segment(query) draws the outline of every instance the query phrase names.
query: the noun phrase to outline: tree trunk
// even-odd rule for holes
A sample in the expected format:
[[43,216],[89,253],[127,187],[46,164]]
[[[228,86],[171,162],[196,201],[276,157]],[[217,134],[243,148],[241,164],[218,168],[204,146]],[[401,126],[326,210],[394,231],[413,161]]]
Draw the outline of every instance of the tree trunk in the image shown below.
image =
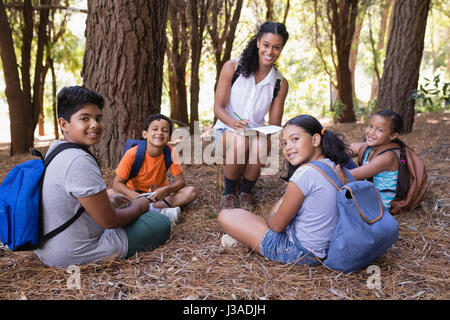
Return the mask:
[[169,71],[170,100],[171,104],[171,118],[187,124],[188,120],[187,90],[185,77],[186,73],[186,68],[189,55],[189,44],[187,34],[188,30],[186,14],[186,5],[184,1],[175,1],[173,0],[169,2],[168,19],[170,23],[172,35],[172,40],[170,45],[168,45],[167,52]]
[[[39,20],[37,34],[37,39],[36,54],[34,58],[35,67],[34,72],[34,81],[32,86],[31,79],[32,44],[34,25],[34,18],[32,0],[26,0],[20,8],[23,15],[21,19],[22,28],[21,31],[21,56],[20,77],[11,29],[3,1],[0,1],[0,35],[1,57],[4,68],[6,88],[5,92],[9,107],[11,138],[10,155],[28,152],[34,143],[34,133],[38,119],[40,107],[40,91],[43,67],[42,63],[44,50],[47,40],[45,31],[48,24],[49,9],[41,9],[39,13]],[[40,4],[44,5],[48,4],[48,0],[41,0]]]
[[[47,45],[48,41],[47,32],[47,28],[49,20],[49,9],[41,9],[39,12],[39,18],[37,46],[35,68],[34,75],[33,88],[32,111],[32,120],[34,125],[30,129],[29,133],[31,141],[34,141],[34,130],[39,120],[40,116],[42,116],[42,123],[43,121],[43,101],[45,81],[46,74],[48,69],[44,67],[43,63],[45,46]],[[41,5],[48,5],[48,0],[41,0]]]
[[[215,90],[224,63],[231,58],[231,54],[237,26],[239,21],[243,3],[243,0],[237,0],[233,3],[229,4],[220,2],[219,0],[214,0],[211,10],[211,22],[210,20],[208,31],[210,35],[213,47],[216,65],[216,80],[214,88]],[[234,13],[233,10],[233,5],[234,3]]]
[[338,66],[336,71],[338,83],[339,97],[343,105],[343,109],[338,116],[338,122],[352,122],[356,121],[353,106],[352,81],[352,76],[350,71],[349,60],[352,41],[355,29],[355,24],[358,8],[358,0],[347,0],[338,2],[335,0],[329,0],[330,20],[335,38],[336,52],[337,54]]
[[2,62],[6,88],[5,89],[5,93],[9,109],[10,124],[11,142],[10,155],[27,152],[30,146],[27,142],[23,133],[25,129],[29,116],[27,116],[24,102],[25,100],[21,86],[16,56],[15,54],[12,33],[4,5],[2,0],[0,0],[0,53]]
[[424,45],[424,40],[427,18],[430,5],[430,0],[410,0],[408,1],[396,1],[394,8],[393,26],[387,47],[387,52],[376,105],[376,111],[384,109],[388,109],[396,112],[402,116],[404,121],[404,132],[411,132],[414,120],[414,111],[415,101],[411,99],[411,95],[417,88],[420,67]]
[[[392,4],[393,0],[386,0],[382,8],[381,18],[380,25],[379,36],[377,46],[378,53],[379,52],[384,48],[384,46],[386,36],[386,32],[387,28],[390,9]],[[371,101],[377,96],[379,84],[379,81],[376,73],[375,72],[372,79],[371,92],[369,101]],[[374,67],[378,68],[378,66]]]
[[39,90],[39,106],[38,127],[38,135],[41,136],[45,136],[45,125],[44,106],[44,99],[45,83],[45,79],[47,74],[50,67],[48,63],[47,62],[42,71]]
[[356,98],[355,81],[355,73],[357,61],[358,52],[360,35],[363,23],[366,13],[368,7],[365,2],[360,8],[355,25],[355,29],[353,37],[349,60],[349,68],[351,73],[352,89],[352,95],[354,99]]
[[86,46],[83,63],[82,74],[85,87],[96,91],[103,95],[105,102],[103,111],[105,128],[101,142],[93,148],[102,166],[115,167],[118,163],[122,154],[122,149],[126,140],[132,138],[140,138],[146,118],[151,114],[160,112],[164,58],[166,47],[166,28],[168,5],[168,0],[155,0],[151,1],[141,0],[132,1],[88,0],[88,15],[86,23]]
[[[275,1],[271,0],[265,0],[266,10],[267,8],[266,15],[266,21],[276,21],[281,22],[285,25],[290,7],[290,0],[287,0],[285,5],[284,6],[284,12],[278,12],[278,14],[275,14],[276,9],[275,11],[274,7]],[[279,6],[281,1],[276,1]],[[284,0],[283,3],[284,5]]]
[[59,138],[59,126],[57,116],[57,104],[56,100],[57,92],[57,86],[56,75],[54,67],[54,62],[52,58],[49,58],[48,63],[51,71],[52,77],[52,105],[53,117],[54,131],[55,139],[58,140]]
[[207,20],[207,13],[212,0],[189,0],[189,19],[191,23],[191,34],[190,38],[191,52],[191,73],[190,96],[190,119],[189,123],[190,127],[190,132],[194,134],[194,128],[195,124],[194,122],[199,120],[198,115],[198,110],[200,86],[199,71],[201,55],[203,44],[204,32]]

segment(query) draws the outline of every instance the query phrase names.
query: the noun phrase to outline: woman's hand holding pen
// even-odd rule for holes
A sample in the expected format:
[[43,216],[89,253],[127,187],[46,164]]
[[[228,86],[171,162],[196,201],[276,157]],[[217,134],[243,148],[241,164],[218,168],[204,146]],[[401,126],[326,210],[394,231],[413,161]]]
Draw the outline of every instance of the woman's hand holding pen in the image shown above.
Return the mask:
[[239,131],[237,130],[241,130],[244,131],[248,126],[250,122],[249,120],[235,120],[233,124],[233,129]]
[[235,112],[233,112],[234,114],[239,120],[235,120],[233,127],[236,130],[240,130],[244,131],[246,128],[250,128],[249,124],[250,122],[249,120],[245,119],[243,119],[240,115]]

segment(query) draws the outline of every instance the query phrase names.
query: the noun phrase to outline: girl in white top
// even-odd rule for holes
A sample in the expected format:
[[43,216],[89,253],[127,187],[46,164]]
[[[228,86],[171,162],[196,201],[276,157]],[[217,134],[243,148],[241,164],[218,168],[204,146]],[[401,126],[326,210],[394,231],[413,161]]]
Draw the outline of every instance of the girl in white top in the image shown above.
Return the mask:
[[[216,90],[214,106],[214,114],[218,120],[214,127],[215,131],[215,139],[219,154],[222,154],[224,161],[224,171],[225,189],[221,199],[220,208],[226,208],[247,207],[251,190],[261,173],[261,161],[268,153],[267,136],[256,136],[251,139],[240,134],[248,127],[255,127],[264,125],[265,116],[269,113],[269,125],[280,125],[284,108],[284,102],[288,92],[288,81],[281,76],[280,88],[275,98],[273,97],[276,78],[280,75],[274,64],[280,55],[289,35],[284,24],[273,22],[265,22],[259,29],[257,35],[253,37],[240,57],[239,62],[242,72],[232,86],[232,79],[237,67],[237,60],[230,60],[225,63],[221,71]],[[242,181],[237,198],[234,191],[241,177]],[[249,158],[249,154],[256,155],[256,160]]]
[[333,167],[338,164],[342,167],[346,165],[349,160],[344,142],[332,132],[324,129],[318,120],[308,115],[300,115],[288,121],[283,128],[281,142],[283,154],[289,163],[296,169],[290,178],[283,197],[276,203],[267,219],[243,209],[225,209],[220,212],[218,222],[226,233],[222,238],[222,246],[233,246],[238,241],[267,258],[284,263],[289,263],[315,265],[319,263],[317,258],[322,259],[326,257],[330,241],[338,221],[337,190],[319,171],[312,167],[302,165],[316,160],[321,161]]

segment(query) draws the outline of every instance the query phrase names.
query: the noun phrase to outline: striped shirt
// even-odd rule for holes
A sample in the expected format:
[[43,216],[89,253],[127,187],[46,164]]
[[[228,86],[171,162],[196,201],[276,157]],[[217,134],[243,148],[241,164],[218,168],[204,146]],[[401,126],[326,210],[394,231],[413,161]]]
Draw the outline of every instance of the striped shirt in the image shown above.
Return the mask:
[[[390,209],[390,202],[395,199],[398,179],[398,170],[394,171],[383,171],[373,176],[373,182],[375,186],[380,193],[383,203],[388,210]],[[363,155],[363,159],[362,164],[366,164],[369,162],[367,159],[371,149],[372,148],[368,147]]]

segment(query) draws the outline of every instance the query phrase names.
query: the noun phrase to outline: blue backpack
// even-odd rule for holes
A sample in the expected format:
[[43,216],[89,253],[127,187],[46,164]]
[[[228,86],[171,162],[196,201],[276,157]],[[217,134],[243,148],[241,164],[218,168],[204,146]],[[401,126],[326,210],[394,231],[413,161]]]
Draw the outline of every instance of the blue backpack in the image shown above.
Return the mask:
[[314,161],[305,165],[313,167],[326,177],[338,190],[337,204],[339,211],[338,223],[331,239],[327,257],[323,261],[324,265],[332,269],[346,273],[358,271],[369,265],[374,260],[386,252],[398,239],[398,224],[382,203],[379,193],[371,182],[365,181],[356,181],[347,169],[343,169],[349,182],[342,181],[341,175],[337,175],[332,167],[320,161]]
[[[135,159],[131,168],[130,176],[129,176],[128,180],[130,180],[137,176],[143,164],[145,157],[146,152],[147,144],[146,140],[140,140],[130,139],[126,141],[122,157],[129,149],[137,145],[137,150]],[[172,160],[171,151],[168,145],[166,145],[163,150],[165,167],[167,172],[170,167],[173,161]]]
[[41,202],[42,194],[42,187],[46,168],[56,155],[65,150],[71,148],[81,149],[87,152],[96,159],[86,148],[80,145],[72,143],[62,143],[55,148],[45,159],[40,152],[34,149],[31,151],[32,155],[40,157],[40,159],[30,160],[16,166],[12,168],[0,186],[0,241],[13,251],[18,251],[35,250],[44,242],[55,236],[66,229],[83,213],[84,209],[81,207],[74,216],[61,226],[42,236],[42,206]]

